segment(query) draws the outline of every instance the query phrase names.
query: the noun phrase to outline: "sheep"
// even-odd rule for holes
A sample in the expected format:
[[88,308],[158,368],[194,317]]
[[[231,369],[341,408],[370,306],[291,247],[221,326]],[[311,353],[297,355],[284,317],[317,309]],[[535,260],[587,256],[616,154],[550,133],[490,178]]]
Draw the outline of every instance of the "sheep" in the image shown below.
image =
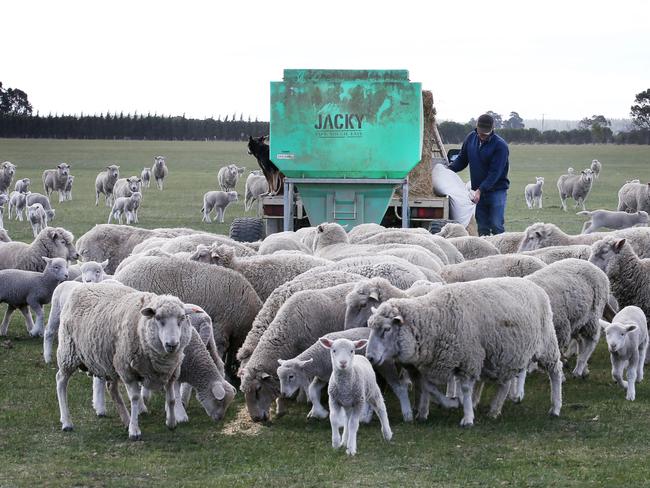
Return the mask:
[[126,224],[136,223],[138,222],[137,213],[142,200],[142,193],[138,191],[132,193],[127,197],[117,197],[114,199],[114,203],[110,211],[107,224],[111,224],[111,218],[118,221],[119,224],[122,224],[122,214],[126,214]]
[[48,223],[47,214],[44,208],[40,203],[35,203],[27,207],[27,219],[30,224],[32,228],[33,233],[33,237],[36,238],[41,231],[46,228]]
[[68,201],[72,201],[72,187],[74,182],[75,176],[69,175],[67,181],[64,191],[64,200]]
[[255,172],[251,172],[247,178],[245,184],[245,195],[244,208],[247,213],[252,207],[254,202],[258,200],[262,196],[268,194],[269,191],[267,179],[261,174],[255,174]]
[[[610,324],[602,321],[610,355],[612,379],[620,386],[626,390],[626,400],[634,401],[636,396],[635,383],[643,381],[644,371],[644,366],[648,345],[648,330],[646,317],[641,309],[635,306],[627,306],[617,313]],[[623,381],[623,373],[627,368],[627,378]]]
[[445,224],[442,228],[436,235],[446,238],[460,237],[469,236],[469,234],[464,226],[460,224],[452,222]]
[[12,242],[10,237],[6,229],[0,228],[0,243],[5,243]]
[[272,254],[278,251],[299,251],[307,254],[311,254],[312,250],[302,242],[295,232],[280,232],[269,235],[261,243],[258,252],[259,255]]
[[633,212],[638,211],[644,211],[650,213],[650,182],[646,184],[642,184],[638,180],[634,180],[621,187],[618,193],[618,203],[617,210]]
[[564,259],[573,258],[577,259],[588,260],[591,252],[591,245],[568,245],[566,246],[556,246],[546,247],[529,251],[524,251],[520,254],[537,257],[545,263],[550,264]]
[[482,258],[453,265],[447,265],[441,270],[440,274],[445,283],[449,283],[473,281],[493,277],[523,277],[539,270],[546,266],[544,262],[537,258],[532,256],[526,256],[519,254],[510,254],[504,255],[498,254],[493,256],[489,256]]
[[113,202],[115,202],[115,199],[122,197],[128,197],[132,194],[136,192],[141,192],[142,182],[141,178],[137,176],[130,176],[132,177],[118,179],[115,183],[112,194],[113,194]]
[[182,235],[175,237],[169,237],[151,238],[134,247],[132,253],[138,254],[151,249],[159,248],[163,251],[173,254],[179,252],[192,252],[196,250],[198,245],[210,246],[216,243],[220,244],[224,244],[234,249],[237,256],[242,257],[255,256],[256,252],[244,244],[236,241],[224,235],[201,232],[197,232],[189,235]]
[[242,344],[251,326],[256,315],[262,307],[262,302],[248,281],[240,273],[218,266],[210,266],[192,261],[174,258],[142,257],[119,271],[114,278],[124,284],[139,290],[162,294],[172,294],[187,302],[194,303],[203,308],[210,316],[215,327],[215,342],[229,369],[233,369],[235,353]]
[[14,187],[14,190],[20,193],[26,193],[28,192],[31,185],[31,179],[29,178],[22,178],[24,179],[17,180]]
[[611,229],[622,229],[640,225],[648,225],[649,219],[648,212],[644,211],[639,211],[631,213],[620,211],[597,210],[593,211],[583,211],[576,213],[579,215],[588,216],[591,220],[585,222],[581,234],[589,234],[603,227]]
[[222,191],[227,192],[234,190],[240,176],[246,168],[239,168],[234,164],[230,164],[220,168],[218,172],[218,183]]
[[201,210],[203,214],[202,222],[211,223],[210,214],[213,209],[216,209],[216,214],[215,218],[221,223],[224,223],[225,209],[230,203],[238,201],[238,196],[236,191],[222,192],[224,191],[208,191],[203,196],[203,206]]
[[[268,421],[270,404],[279,396],[279,383],[276,373],[278,359],[296,356],[310,346],[321,336],[328,333],[342,330],[345,316],[345,297],[354,286],[351,282],[327,288],[302,291],[293,294],[282,306],[260,339],[241,375],[241,390],[244,394],[248,412],[253,421]],[[279,409],[278,415],[284,413]]]
[[[46,265],[42,273],[15,269],[5,269],[0,271],[0,303],[6,302],[8,307],[0,328],[0,336],[6,336],[10,317],[16,309],[20,310],[24,317],[28,333],[33,337],[43,334],[43,305],[50,303],[54,291],[57,285],[68,278],[66,259],[42,257]],[[29,307],[36,313],[36,323],[33,323]]]
[[410,287],[415,282],[419,280],[427,280],[428,278],[423,270],[402,259],[392,256],[379,256],[363,256],[353,257],[336,262],[323,267],[324,270],[339,271],[347,271],[353,273],[359,274],[368,278],[377,277],[383,277],[389,280],[393,285],[403,289]]
[[43,172],[42,179],[44,191],[48,198],[50,197],[53,191],[57,191],[59,195],[59,203],[64,202],[64,195],[70,173],[70,165],[63,163],[59,163],[55,169],[48,169]]
[[[433,235],[425,231],[422,232],[407,232],[399,230],[388,230],[360,240],[359,244],[382,244],[387,243],[410,244],[419,245],[436,253],[434,245],[441,249],[447,257],[449,264],[461,263],[464,260],[462,254],[451,244],[445,239],[439,236]],[[409,229],[414,231],[417,229]]]
[[105,269],[108,264],[108,259],[100,263],[93,261],[88,261],[78,264],[72,265],[68,267],[69,279],[81,282],[98,282],[102,281],[110,276],[105,273]]
[[646,314],[646,318],[650,317],[650,259],[640,259],[635,253],[627,239],[613,236],[606,237],[592,245],[592,250],[589,261],[597,266],[606,273],[610,281],[611,291],[621,307],[625,307],[633,305],[638,306]]
[[113,191],[115,184],[119,178],[119,171],[120,165],[108,165],[102,172],[97,175],[95,182],[96,206],[98,206],[100,193],[105,196],[105,205],[108,206],[112,204],[113,198]]
[[[368,321],[371,330],[366,356],[374,365],[390,359],[415,366],[426,379],[431,392],[439,399],[444,398],[434,385],[446,382],[455,377],[461,384],[464,415],[460,426],[472,426],[474,421],[472,394],[476,380],[490,378],[500,385],[491,405],[489,414],[492,418],[499,416],[513,377],[524,379],[529,362],[536,360],[548,373],[551,385],[551,415],[558,416],[562,407],[562,364],[552,321],[552,311],[547,294],[538,286],[521,278],[492,278],[465,283],[457,283],[441,287],[422,297],[389,300],[378,307]],[[523,399],[523,381],[519,381],[522,390],[518,392],[518,399]]]
[[10,197],[5,193],[0,193],[0,229],[4,228],[3,224],[3,220],[4,206],[6,204],[10,201]]
[[13,191],[9,196],[8,213],[8,218],[11,219],[12,209],[15,213],[15,220],[23,221],[23,216],[27,203],[27,196],[32,192],[22,193],[17,191]]
[[4,161],[0,166],[0,193],[6,193],[10,189],[12,181],[16,171],[16,166],[8,161]]
[[632,246],[637,255],[642,258],[650,257],[650,229],[641,227],[618,230],[610,233],[602,232],[588,234],[572,235],[568,235],[553,224],[535,223],[527,228],[525,232],[525,238],[522,242],[519,251],[525,251],[554,246],[562,246],[580,244],[585,244],[590,245],[599,240],[609,235],[614,235],[621,238],[626,238]]
[[[375,374],[369,361],[363,355],[355,355],[355,351],[366,346],[367,340],[352,341],[342,338],[334,341],[323,337],[320,340],[321,345],[330,351],[333,372],[328,387],[330,414],[330,422],[332,430],[332,447],[336,449],[342,446],[346,446],[346,454],[353,456],[357,453],[357,433],[361,416],[365,415],[366,405],[370,406],[380,419],[382,434],[386,441],[390,441],[393,435],[389,423],[384,400],[376,380]],[[341,439],[340,430],[343,426],[343,435]]]
[[47,215],[48,221],[52,221],[55,216],[55,210],[51,206],[50,201],[48,197],[39,193],[31,192],[26,194],[26,198],[25,202],[27,207],[36,203],[40,203],[43,207]]
[[386,227],[380,225],[375,223],[364,223],[355,226],[349,231],[348,235],[348,239],[350,243],[357,244],[362,240],[375,234],[380,233],[386,230]]
[[489,256],[500,254],[499,250],[492,244],[484,239],[473,236],[465,236],[461,237],[448,237],[447,239],[461,254],[465,260],[472,260]]
[[494,245],[501,254],[509,254],[518,252],[520,244],[524,237],[524,232],[505,232],[500,234],[487,236],[481,236],[481,238]]
[[576,202],[574,208],[582,205],[582,210],[586,210],[585,206],[585,202],[590,192],[593,182],[593,172],[589,169],[585,169],[578,175],[563,175],[558,179],[557,186],[560,196],[562,208],[565,212],[567,211],[566,200],[569,197],[573,198]]
[[73,244],[74,236],[69,232],[62,228],[48,227],[41,231],[31,244],[19,242],[12,242],[4,243],[0,248],[0,269],[19,269],[27,271],[31,271],[42,272],[45,268],[46,264],[41,257],[55,258],[60,257],[70,261],[76,260],[79,256]]
[[155,179],[157,186],[161,192],[163,188],[164,179],[168,176],[168,170],[164,156],[156,156],[154,159],[154,164],[151,169],[153,175]]
[[[140,396],[140,383],[151,389],[165,388],[168,413],[166,424],[171,430],[176,426],[173,382],[178,378],[180,366],[184,356],[184,350],[191,338],[191,328],[186,317],[186,306],[177,297],[139,292],[120,285],[98,283],[90,287],[80,287],[72,292],[62,311],[57,354],[58,371],[56,376],[58,397],[63,431],[71,431],[73,427],[67,404],[67,387],[69,379],[82,364],[89,373],[110,382],[110,392],[122,421],[129,428],[129,440],[140,440],[141,433],[138,423]],[[130,417],[117,389],[120,380],[126,387],[131,403],[131,413]]]
[[591,162],[590,168],[593,173],[595,178],[598,179],[600,173],[602,169],[602,163],[599,162],[599,160],[595,159]]
[[576,377],[584,377],[588,375],[587,363],[597,344],[600,334],[599,320],[607,303],[609,295],[609,282],[605,273],[589,262],[577,259],[567,259],[549,265],[524,278],[542,287],[549,297],[553,316],[553,322],[560,352],[565,352],[572,338],[578,341],[578,358],[572,374]]
[[151,178],[152,176],[151,169],[147,167],[145,167],[141,172],[140,179],[141,177],[142,183],[142,187],[145,188],[150,188]]
[[538,208],[542,209],[543,191],[544,177],[536,177],[536,183],[526,185],[524,193],[525,198],[527,206],[530,209],[534,208],[535,204],[537,204]]
[[[310,269],[328,264],[328,261],[309,255],[299,254],[279,254],[256,256],[245,258],[238,258],[232,248],[226,245],[214,243],[210,250],[210,263],[219,266],[234,270],[242,275],[253,287],[261,300],[265,301],[268,297],[277,287]],[[196,260],[196,255],[190,258]]]

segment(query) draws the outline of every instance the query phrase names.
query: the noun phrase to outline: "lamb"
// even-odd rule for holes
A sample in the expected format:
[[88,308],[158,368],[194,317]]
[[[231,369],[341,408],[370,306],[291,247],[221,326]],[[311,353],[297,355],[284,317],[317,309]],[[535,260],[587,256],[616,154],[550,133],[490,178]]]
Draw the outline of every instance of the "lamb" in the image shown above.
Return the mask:
[[[62,311],[57,354],[58,370],[56,377],[62,428],[65,432],[74,429],[67,405],[67,387],[69,379],[82,364],[90,374],[110,382],[110,392],[122,421],[129,429],[129,440],[140,440],[141,433],[138,423],[140,396],[140,383],[150,389],[165,388],[168,412],[166,424],[171,429],[175,428],[175,399],[173,383],[178,377],[185,350],[191,339],[191,327],[186,317],[186,306],[176,297],[135,291],[120,285],[98,283],[90,287],[80,287],[72,292]],[[131,403],[131,413],[130,417],[117,389],[119,380],[125,384]]]
[[484,239],[473,236],[465,236],[461,237],[452,237],[447,239],[462,255],[465,260],[472,260],[489,256],[500,254],[498,249],[492,244]]
[[69,279],[85,283],[88,282],[100,282],[105,279],[112,278],[112,276],[106,274],[105,269],[108,264],[108,259],[100,263],[93,261],[89,261],[69,266],[68,270],[69,274]]
[[524,195],[525,193],[525,197],[526,203],[529,209],[533,209],[536,203],[541,210],[542,206],[543,192],[544,177],[536,177],[536,183],[526,185]]
[[[330,420],[332,431],[332,447],[336,449],[342,446],[346,446],[346,454],[353,456],[357,451],[357,433],[361,416],[365,415],[366,405],[370,406],[380,419],[383,437],[387,441],[393,439],[382,394],[377,384],[375,374],[369,361],[363,356],[355,355],[355,351],[366,346],[368,340],[359,340],[354,342],[343,338],[332,341],[324,337],[319,340],[323,347],[330,350],[333,371],[328,387],[330,414]],[[343,437],[340,436],[340,427],[343,427]]]
[[115,184],[119,178],[119,165],[110,165],[97,175],[95,182],[96,202],[96,206],[98,206],[100,193],[105,196],[105,205],[108,206],[112,204],[113,198],[113,191]]
[[133,176],[126,178],[121,178],[116,181],[113,190],[113,203],[117,198],[124,197],[128,197],[132,194],[136,192],[141,192],[142,182],[141,178],[137,176]]
[[545,263],[550,264],[565,259],[572,258],[584,260],[588,260],[591,253],[591,245],[568,245],[566,246],[556,246],[546,247],[529,251],[524,251],[520,254],[537,257]]
[[525,278],[541,287],[548,294],[553,314],[553,322],[560,352],[565,352],[572,338],[578,341],[578,358],[572,374],[577,377],[584,377],[588,375],[587,363],[597,344],[600,334],[599,320],[608,301],[609,293],[609,282],[605,273],[589,262],[577,259],[567,259],[549,265],[542,269],[525,277]]
[[122,214],[126,214],[126,224],[137,223],[138,219],[137,215],[142,199],[142,193],[137,191],[126,197],[116,197],[108,218],[107,224],[111,224],[111,218],[118,221],[119,224],[122,224]]
[[[310,346],[321,336],[328,333],[342,330],[345,316],[345,297],[354,286],[351,282],[319,290],[308,290],[295,293],[284,303],[258,343],[241,375],[241,390],[244,394],[249,414],[253,421],[266,421],[269,417],[269,406],[279,395],[279,383],[276,373],[278,359],[296,356]],[[278,415],[284,413],[279,410]]]
[[27,207],[36,203],[40,203],[46,212],[48,221],[52,221],[55,216],[55,211],[52,207],[50,201],[48,197],[39,193],[31,192],[26,194],[26,198],[25,202]]
[[31,244],[19,242],[11,242],[5,243],[0,246],[0,269],[20,269],[20,270],[41,272],[46,268],[46,264],[41,257],[55,258],[59,257],[71,261],[77,260],[79,256],[76,251],[73,243],[74,237],[71,233],[62,228],[48,227],[41,231]]
[[[552,311],[547,294],[538,286],[522,279],[508,277],[487,279],[443,286],[419,298],[391,299],[379,306],[368,321],[371,331],[366,356],[375,365],[390,359],[415,366],[426,379],[432,394],[442,397],[435,384],[443,384],[455,377],[461,385],[464,415],[460,426],[472,426],[474,421],[472,394],[476,381],[489,378],[500,384],[491,405],[489,414],[492,418],[499,416],[513,377],[524,379],[529,362],[536,360],[548,373],[551,385],[551,415],[559,416],[562,402],[562,365],[552,320]],[[518,399],[523,398],[523,381],[519,381]]]
[[493,256],[489,256],[482,258],[453,265],[447,265],[442,269],[440,274],[445,283],[464,282],[478,280],[485,278],[508,277],[522,277],[538,271],[546,266],[544,262],[537,258],[532,256],[526,256],[519,254],[510,254],[504,255],[498,254]]
[[10,198],[6,193],[0,193],[0,228],[1,230],[4,226],[3,225],[3,221],[4,205],[9,202]]
[[3,243],[12,242],[10,237],[8,233],[5,229],[1,228],[0,229],[0,243]]
[[32,228],[33,233],[33,237],[36,238],[41,231],[46,228],[48,223],[47,214],[43,207],[40,203],[36,203],[27,207],[27,218]]
[[254,202],[258,200],[262,196],[269,193],[268,183],[265,177],[261,174],[255,174],[255,172],[251,172],[246,180],[245,187],[245,197],[244,208],[247,213],[252,207]]
[[[611,324],[603,323],[612,366],[611,372],[613,380],[626,390],[626,400],[635,401],[635,383],[643,381],[644,371],[644,366],[648,345],[648,330],[646,317],[641,309],[635,306],[627,306],[616,314]],[[623,373],[627,368],[627,380],[623,380]]]
[[154,159],[154,164],[151,169],[153,175],[155,179],[157,187],[162,191],[163,187],[164,180],[168,174],[168,169],[166,165],[165,158],[162,156],[156,156]]
[[[46,265],[42,273],[15,269],[5,269],[0,272],[0,303],[6,302],[8,307],[0,328],[0,336],[6,336],[10,317],[16,309],[20,310],[24,317],[28,333],[33,337],[42,335],[44,316],[43,305],[50,303],[54,291],[58,284],[68,278],[66,259],[42,257]],[[33,323],[29,307],[36,313],[36,324]]]
[[650,182],[646,184],[642,184],[637,180],[627,183],[621,187],[618,193],[618,203],[617,210],[633,212],[638,211],[644,211],[650,213]]
[[222,191],[227,192],[234,190],[240,176],[244,172],[245,168],[240,168],[233,164],[228,165],[220,168],[218,172],[218,183]]
[[581,211],[576,214],[587,216],[592,220],[585,222],[582,230],[582,234],[589,234],[603,227],[611,229],[622,229],[632,227],[638,225],[642,225],[647,226],[649,221],[648,211],[639,211],[631,213],[620,211],[597,210],[593,211]]
[[57,191],[59,194],[59,201],[60,203],[64,201],[64,195],[70,173],[70,165],[63,163],[59,163],[55,169],[48,169],[43,172],[42,177],[44,191],[48,198],[50,197],[53,191]]
[[74,182],[75,176],[69,175],[67,181],[64,191],[64,200],[68,201],[72,201],[72,187]]
[[216,214],[215,218],[221,223],[224,223],[225,208],[231,203],[238,201],[238,196],[236,191],[222,192],[224,191],[208,191],[203,196],[203,206],[201,210],[203,214],[202,222],[211,223],[210,214],[213,209],[216,209]]
[[187,302],[195,303],[209,314],[215,327],[215,341],[221,355],[225,357],[226,366],[232,370],[236,351],[243,342],[257,314],[262,307],[262,303],[249,282],[240,274],[232,270],[217,266],[208,266],[192,261],[174,258],[142,257],[122,269],[115,275],[115,279],[128,286],[144,291],[174,295]]
[[592,245],[592,251],[589,261],[597,266],[606,273],[610,281],[611,291],[621,307],[635,305],[642,309],[648,319],[650,315],[650,259],[640,259],[635,253],[632,247],[626,239],[613,236],[608,236]]
[[501,254],[509,254],[519,252],[519,248],[524,236],[524,232],[505,232],[500,234],[480,237],[496,247]]
[[469,236],[469,234],[464,226],[460,224],[452,222],[445,224],[442,228],[436,235],[446,238],[460,237]]
[[558,180],[557,185],[560,195],[562,208],[565,212],[567,211],[566,200],[568,196],[574,199],[576,203],[575,208],[581,205],[583,210],[586,210],[585,206],[585,202],[590,192],[593,182],[593,172],[589,169],[585,169],[578,175],[562,175]]
[[30,185],[31,187],[31,179],[29,178],[22,178],[24,179],[17,180],[14,187],[14,190],[20,193],[27,193],[29,190]]
[[10,189],[12,181],[16,171],[16,166],[8,161],[4,161],[0,166],[0,193],[6,193]]
[[141,172],[140,178],[141,178],[142,183],[142,187],[150,188],[151,178],[152,176],[151,169],[147,167],[145,167]]
[[319,266],[324,266],[330,262],[310,255],[299,254],[279,254],[256,256],[245,258],[238,258],[232,248],[226,245],[214,244],[211,248],[211,264],[231,269],[242,274],[254,288],[261,300],[265,301],[276,288],[306,271]]
[[600,173],[602,169],[602,163],[600,163],[597,159],[593,159],[591,163],[590,168],[593,173],[595,178],[598,179]]
[[17,191],[13,191],[9,196],[8,214],[8,218],[11,219],[12,209],[15,213],[15,220],[23,221],[23,215],[25,211],[27,198],[30,192],[25,193],[21,193]]

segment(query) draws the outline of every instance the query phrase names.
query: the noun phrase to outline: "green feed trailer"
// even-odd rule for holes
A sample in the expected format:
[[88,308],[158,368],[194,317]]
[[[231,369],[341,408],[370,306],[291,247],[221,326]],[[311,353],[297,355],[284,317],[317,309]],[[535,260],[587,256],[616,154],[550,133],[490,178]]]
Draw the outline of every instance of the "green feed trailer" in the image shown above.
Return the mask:
[[[292,230],[294,185],[297,189],[311,225],[327,222],[337,222],[350,228],[362,223],[380,223],[387,210],[396,185],[402,185],[404,201],[408,201],[408,174],[420,160],[422,152],[423,109],[421,83],[410,83],[407,70],[285,70],[283,82],[271,82],[270,158],[285,176],[284,201],[284,230]],[[403,225],[408,226],[408,205],[404,205]]]

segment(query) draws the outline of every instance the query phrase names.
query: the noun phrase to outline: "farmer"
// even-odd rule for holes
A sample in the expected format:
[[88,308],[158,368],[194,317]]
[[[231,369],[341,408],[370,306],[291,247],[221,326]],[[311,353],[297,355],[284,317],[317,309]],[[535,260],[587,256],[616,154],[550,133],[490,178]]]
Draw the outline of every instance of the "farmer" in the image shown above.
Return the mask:
[[477,205],[475,213],[479,235],[499,234],[505,232],[504,219],[509,182],[508,178],[509,162],[509,149],[507,144],[501,137],[494,133],[494,118],[488,114],[483,114],[478,119],[476,129],[469,133],[465,139],[458,157],[448,167],[455,172],[462,171],[469,163],[471,183],[473,192],[472,201]]

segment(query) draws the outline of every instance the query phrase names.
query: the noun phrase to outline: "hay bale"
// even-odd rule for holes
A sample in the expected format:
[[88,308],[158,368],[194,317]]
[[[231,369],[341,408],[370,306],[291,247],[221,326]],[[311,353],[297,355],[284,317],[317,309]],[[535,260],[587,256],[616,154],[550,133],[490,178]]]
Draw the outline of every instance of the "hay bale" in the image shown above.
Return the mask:
[[434,106],[434,100],[431,92],[426,90],[422,92],[423,108],[423,144],[421,160],[409,174],[409,192],[412,197],[433,197],[432,172],[432,158],[435,152],[440,152],[441,142],[438,135],[436,125],[436,110]]

